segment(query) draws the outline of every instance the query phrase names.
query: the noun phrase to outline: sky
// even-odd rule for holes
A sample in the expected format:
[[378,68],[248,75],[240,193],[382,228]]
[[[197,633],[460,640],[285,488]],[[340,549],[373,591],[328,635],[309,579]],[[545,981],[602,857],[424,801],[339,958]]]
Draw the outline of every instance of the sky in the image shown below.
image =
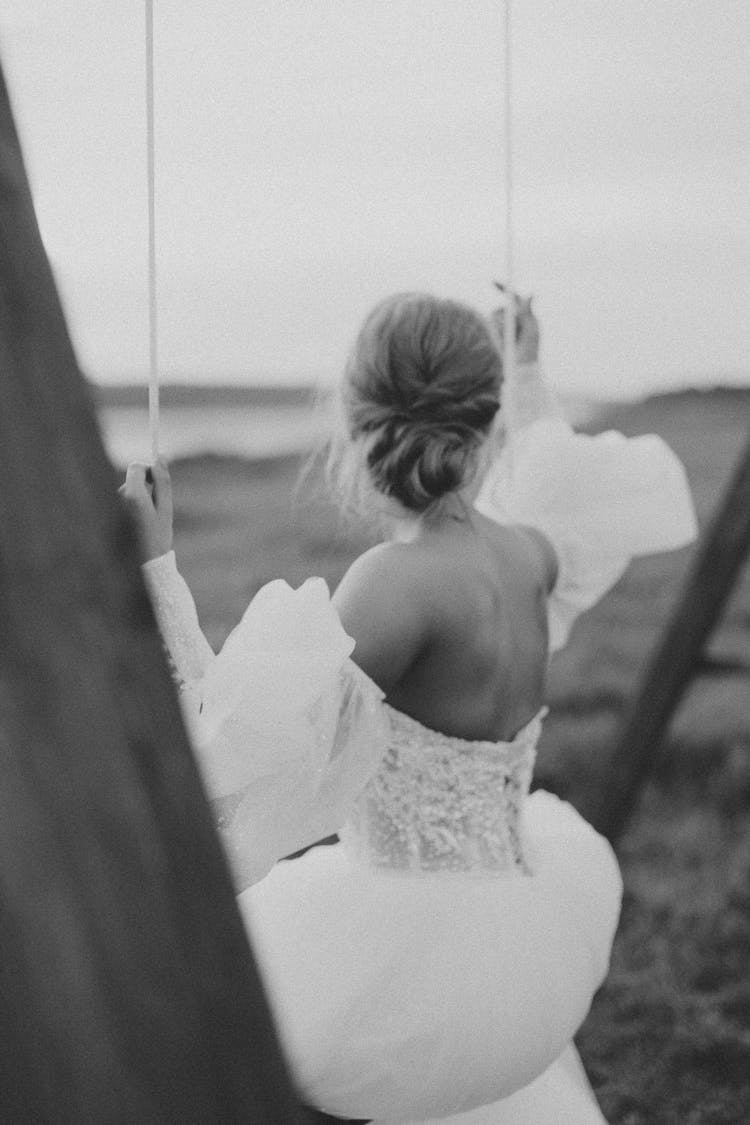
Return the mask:
[[[492,279],[506,277],[504,3],[497,0],[155,0],[156,191],[160,364],[164,378],[225,381],[337,377],[359,321],[388,292],[417,288],[468,301],[486,313],[493,305]],[[515,0],[512,6],[513,178],[515,284],[537,296],[546,370],[560,389],[587,395],[627,397],[689,383],[750,382],[750,7],[746,0]],[[145,378],[148,362],[147,227],[144,0],[4,0],[0,9],[0,56],[8,79],[42,231],[83,369],[102,382]]]

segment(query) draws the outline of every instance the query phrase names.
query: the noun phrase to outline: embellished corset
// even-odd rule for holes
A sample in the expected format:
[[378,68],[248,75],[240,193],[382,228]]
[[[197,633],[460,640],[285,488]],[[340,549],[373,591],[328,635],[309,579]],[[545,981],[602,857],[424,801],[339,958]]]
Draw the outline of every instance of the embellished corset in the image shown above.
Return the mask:
[[358,798],[353,813],[339,835],[349,854],[367,865],[399,871],[498,874],[514,868],[528,873],[529,869],[523,846],[521,816],[530,783],[544,710],[538,714],[509,742],[471,741],[435,732],[403,713],[384,705],[390,724],[389,747],[379,767]]

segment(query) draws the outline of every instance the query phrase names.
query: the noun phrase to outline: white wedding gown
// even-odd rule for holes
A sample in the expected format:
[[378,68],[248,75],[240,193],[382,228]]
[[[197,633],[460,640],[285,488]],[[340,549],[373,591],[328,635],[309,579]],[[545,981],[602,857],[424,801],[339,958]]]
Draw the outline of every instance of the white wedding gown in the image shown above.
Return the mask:
[[[321,579],[311,579],[296,592],[280,581],[263,588],[217,657],[199,631],[193,601],[169,554],[145,566],[163,636],[183,686],[183,700],[198,759],[236,877],[240,905],[293,1073],[304,1100],[336,1116],[396,1123],[447,1121],[459,1125],[592,1125],[603,1120],[571,1041],[605,975],[619,912],[621,881],[611,848],[569,805],[544,792],[527,795],[544,713],[538,715],[509,742],[468,742],[433,731],[388,706],[378,688],[349,659],[354,644],[345,636]],[[694,515],[682,466],[660,438],[576,435],[562,420],[546,418],[524,428],[491,471],[476,506],[501,522],[537,526],[557,551],[561,574],[548,606],[551,648],[562,646],[574,619],[618,579],[633,556],[682,546],[695,535]],[[294,861],[273,861],[338,830],[341,843],[313,849]]]

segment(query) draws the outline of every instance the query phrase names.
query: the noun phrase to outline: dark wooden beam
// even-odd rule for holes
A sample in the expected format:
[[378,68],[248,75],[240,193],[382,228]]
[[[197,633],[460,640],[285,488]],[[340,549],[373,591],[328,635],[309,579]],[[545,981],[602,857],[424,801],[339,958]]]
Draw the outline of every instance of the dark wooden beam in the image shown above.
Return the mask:
[[697,667],[704,647],[719,618],[750,548],[750,444],[749,440],[720,505],[702,539],[682,592],[663,637],[650,660],[623,725],[599,804],[592,818],[594,825],[614,843],[622,834],[633,811],[639,794],[654,766],[670,720]]
[[141,576],[134,531],[116,498],[116,479],[103,451],[87,387],[78,368],[37,226],[5,84],[0,73],[0,693],[0,1101],[2,1121],[21,1123],[225,1123],[293,1125],[310,1119],[293,1095],[186,738]]

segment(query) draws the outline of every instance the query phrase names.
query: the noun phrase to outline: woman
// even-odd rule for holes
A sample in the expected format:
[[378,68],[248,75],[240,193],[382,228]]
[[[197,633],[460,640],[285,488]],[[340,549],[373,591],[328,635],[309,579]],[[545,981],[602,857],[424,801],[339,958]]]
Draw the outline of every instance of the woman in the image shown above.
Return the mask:
[[[499,413],[502,365],[497,341],[483,319],[463,305],[419,294],[400,294],[379,304],[362,326],[341,388],[345,432],[337,458],[344,483],[386,528],[386,540],[354,562],[329,605],[319,583],[293,592],[280,583],[263,589],[217,658],[199,633],[191,599],[174,566],[167,471],[157,466],[154,505],[140,468],[132,467],[124,490],[140,514],[153,598],[168,648],[180,674],[198,753],[237,874],[240,904],[292,1068],[305,1099],[334,1115],[380,1121],[581,1125],[603,1121],[571,1042],[605,973],[619,911],[620,878],[610,847],[569,806],[546,793],[527,794],[541,728],[547,655],[563,643],[574,618],[618,579],[633,555],[680,546],[694,535],[693,512],[681,465],[660,439],[576,436],[556,413],[537,369],[538,327],[528,301],[518,307],[517,375]],[[338,828],[341,842],[269,870],[270,861]]]

